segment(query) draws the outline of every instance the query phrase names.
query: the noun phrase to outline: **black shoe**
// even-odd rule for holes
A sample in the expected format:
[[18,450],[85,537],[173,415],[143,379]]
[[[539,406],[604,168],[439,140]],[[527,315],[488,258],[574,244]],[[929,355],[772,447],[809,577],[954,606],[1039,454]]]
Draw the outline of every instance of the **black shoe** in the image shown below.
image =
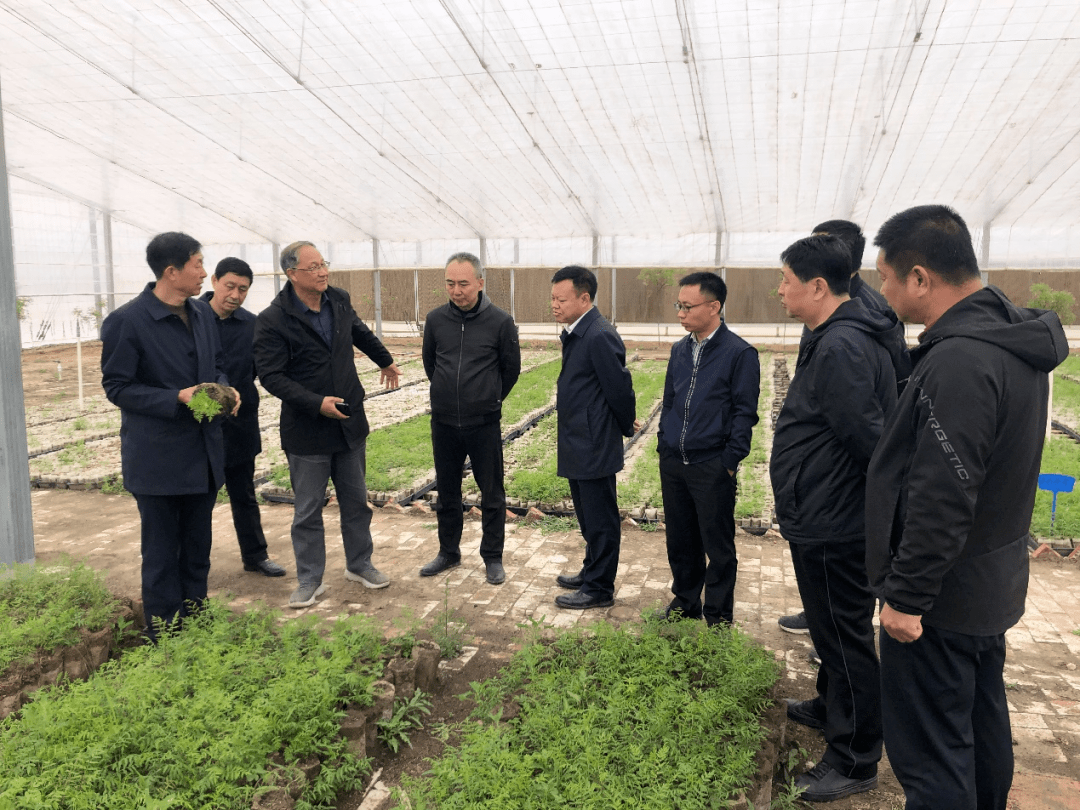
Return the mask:
[[669,606],[652,611],[649,615],[654,619],[660,621],[699,620],[703,617],[700,615],[694,615],[686,614],[681,608]]
[[583,573],[581,572],[573,576],[559,575],[556,578],[556,584],[564,588],[577,591],[584,583]]
[[254,563],[244,563],[244,570],[250,572],[257,572],[269,577],[281,577],[286,574],[286,570],[275,562],[269,559],[265,559]]
[[801,701],[785,698],[788,718],[807,727],[819,730],[824,730],[825,724],[825,717],[820,705],[815,699]]
[[429,577],[437,575],[460,565],[460,559],[456,560],[452,560],[440,552],[435,559],[420,569],[419,573],[421,577]]
[[609,598],[593,596],[578,591],[571,594],[565,594],[557,596],[554,601],[557,606],[563,608],[581,610],[595,608],[613,607],[614,602],[613,598]]
[[805,611],[799,613],[783,616],[778,619],[778,624],[781,629],[787,632],[795,634],[808,634],[809,632]]
[[502,584],[505,580],[505,571],[501,562],[498,561],[486,562],[486,581],[490,584],[497,585]]
[[803,790],[799,798],[805,801],[816,802],[827,802],[837,800],[853,794],[870,791],[877,787],[877,774],[868,777],[856,778],[844,776],[827,763],[821,761],[813,768],[795,779],[795,787]]

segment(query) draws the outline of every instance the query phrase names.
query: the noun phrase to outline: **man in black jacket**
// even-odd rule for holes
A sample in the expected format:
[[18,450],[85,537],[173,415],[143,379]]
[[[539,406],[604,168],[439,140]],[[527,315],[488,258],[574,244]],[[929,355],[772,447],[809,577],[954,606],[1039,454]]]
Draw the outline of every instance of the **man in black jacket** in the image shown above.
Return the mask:
[[419,570],[422,577],[434,576],[460,564],[460,542],[463,528],[462,505],[462,471],[466,456],[471,460],[474,477],[481,491],[482,531],[480,554],[485,564],[487,582],[497,585],[506,581],[502,560],[505,531],[505,501],[501,425],[501,404],[516,382],[520,372],[520,353],[516,325],[508,314],[494,305],[483,292],[485,278],[479,257],[465,252],[451,255],[444,270],[449,303],[429,312],[425,320],[422,356],[430,386],[432,442],[439,500],[437,514],[440,549],[435,559]]
[[673,576],[673,601],[661,612],[665,617],[704,618],[709,625],[733,621],[734,594],[738,563],[735,544],[736,475],[738,466],[750,451],[753,426],[757,423],[760,370],[757,351],[727,328],[720,315],[728,293],[724,280],[713,272],[699,272],[682,277],[676,306],[679,320],[689,334],[673,346],[667,369],[657,445],[666,527],[667,553]]
[[554,603],[566,609],[586,609],[612,606],[621,539],[615,475],[623,466],[623,436],[634,435],[636,400],[630,374],[625,365],[625,347],[617,332],[593,304],[597,288],[596,275],[582,266],[567,266],[556,272],[552,279],[551,308],[556,321],[567,326],[562,333],[562,366],[557,385],[558,440],[557,455],[557,474],[568,479],[578,522],[587,547],[582,569],[574,576],[558,575],[556,584],[576,592],[557,596]]
[[222,426],[225,454],[225,486],[229,496],[231,512],[245,571],[257,572],[269,577],[285,576],[286,570],[269,558],[254,486],[255,459],[262,449],[258,416],[259,396],[255,383],[253,345],[256,316],[242,307],[254,278],[251,268],[243,259],[228,257],[218,262],[212,280],[212,289],[201,297],[215,313],[226,375],[241,395],[241,405],[236,417],[225,420]]
[[[862,280],[860,274],[866,241],[861,229],[857,224],[847,220],[829,220],[819,224],[812,229],[812,235],[830,235],[838,237],[849,249],[851,260],[851,273],[848,292],[850,298],[861,300],[870,312],[879,314],[891,321],[894,325],[892,333],[889,337],[891,354],[893,358],[899,392],[910,373],[910,361],[907,348],[904,327],[881,294]],[[781,616],[777,621],[782,630],[793,633],[808,633],[808,628],[804,612]],[[800,346],[810,339],[812,331],[804,325]],[[811,661],[819,661],[815,650],[810,650]]]
[[1047,420],[1048,374],[1066,357],[1069,347],[1056,314],[1016,307],[995,287],[983,287],[967,226],[956,212],[942,205],[912,207],[886,221],[875,238],[883,294],[902,320],[926,326],[912,355],[914,369],[873,455],[867,477],[867,564],[872,585],[882,602],[880,642],[884,730],[891,766],[905,791],[907,810],[938,808],[1005,810],[1013,773],[1012,738],[1004,685],[1005,632],[1023,616],[1028,578],[1028,539]]
[[780,533],[788,542],[811,637],[821,660],[814,699],[788,702],[789,718],[824,732],[827,748],[818,765],[795,780],[807,801],[829,801],[874,788],[882,747],[879,675],[873,628],[874,601],[865,570],[864,490],[866,470],[885,421],[897,398],[892,337],[894,322],[849,297],[850,257],[846,246],[835,236],[819,235],[796,241],[784,253],[779,297],[790,316],[803,322],[812,332],[799,351],[796,371],[776,424],[770,469]]
[[135,497],[141,520],[142,592],[148,637],[156,640],[158,627],[186,617],[205,600],[210,563],[212,511],[225,474],[220,420],[197,420],[187,406],[201,382],[228,385],[212,309],[195,299],[206,276],[200,243],[186,233],[170,232],[156,235],[146,247],[146,261],[156,277],[141,294],[109,314],[102,326],[102,385],[109,401],[122,410],[121,447],[124,485]]
[[341,512],[341,526],[346,559],[345,579],[376,589],[388,587],[389,579],[372,565],[371,510],[367,502],[365,449],[369,428],[363,408],[364,391],[356,373],[353,346],[382,368],[381,379],[388,389],[398,387],[399,371],[389,352],[357,315],[346,291],[328,285],[329,265],[311,242],[295,242],[281,251],[280,263],[289,280],[282,291],[257,318],[255,337],[255,369],[265,389],[281,400],[280,440],[288,460],[295,500],[292,538],[299,586],[289,599],[290,608],[308,607],[329,588],[322,582],[325,565],[325,543],[322,513],[327,483],[332,478]]

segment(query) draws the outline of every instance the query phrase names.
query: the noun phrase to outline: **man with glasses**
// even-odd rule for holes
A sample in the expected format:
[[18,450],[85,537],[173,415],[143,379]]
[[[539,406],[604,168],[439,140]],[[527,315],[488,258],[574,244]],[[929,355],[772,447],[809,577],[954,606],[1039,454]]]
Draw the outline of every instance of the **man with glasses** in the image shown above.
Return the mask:
[[322,514],[328,480],[333,480],[341,513],[341,526],[346,558],[345,578],[373,589],[387,588],[390,579],[372,565],[371,510],[367,502],[365,449],[369,428],[363,408],[364,393],[355,368],[353,346],[382,368],[381,381],[387,388],[397,388],[400,373],[389,352],[357,315],[345,290],[329,286],[329,265],[311,242],[299,241],[288,246],[281,252],[280,263],[289,280],[282,291],[258,317],[255,335],[255,360],[257,373],[266,390],[281,400],[280,441],[288,459],[295,502],[292,538],[299,585],[287,604],[296,609],[311,606],[324,591],[325,541]]
[[673,601],[659,613],[663,618],[704,618],[709,625],[732,622],[737,565],[734,516],[737,466],[750,452],[752,430],[757,421],[760,367],[756,349],[728,329],[721,316],[727,293],[725,281],[713,272],[698,272],[682,277],[675,310],[688,335],[673,346],[667,370],[657,445],[665,520],[668,557],[673,576]]

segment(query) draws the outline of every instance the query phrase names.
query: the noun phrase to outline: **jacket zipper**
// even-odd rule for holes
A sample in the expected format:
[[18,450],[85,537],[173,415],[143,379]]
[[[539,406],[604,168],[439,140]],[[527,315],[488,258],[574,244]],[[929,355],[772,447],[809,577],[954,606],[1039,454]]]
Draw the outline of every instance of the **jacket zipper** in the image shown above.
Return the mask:
[[465,321],[463,318],[461,326],[461,338],[459,346],[459,358],[456,373],[455,397],[457,409],[458,423],[458,428],[462,429],[460,398],[460,375],[463,358],[463,349],[465,329]]
[[679,446],[684,465],[690,464],[685,452],[685,439],[687,434],[690,406],[690,402],[695,388],[701,354],[704,349],[702,345],[695,354],[691,345],[691,355],[693,359],[693,369],[684,407],[683,423],[679,442]]

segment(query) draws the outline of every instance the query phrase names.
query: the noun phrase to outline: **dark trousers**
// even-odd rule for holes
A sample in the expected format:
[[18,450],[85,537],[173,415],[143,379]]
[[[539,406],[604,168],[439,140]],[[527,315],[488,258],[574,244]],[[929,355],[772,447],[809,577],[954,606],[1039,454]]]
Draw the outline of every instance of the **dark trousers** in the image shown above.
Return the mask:
[[1006,650],[1004,635],[970,636],[923,625],[923,634],[915,643],[900,643],[881,631],[880,638],[884,729],[886,746],[893,770],[905,793],[907,810],[1005,810],[1013,774],[1012,737],[1003,677]]
[[792,560],[811,638],[822,662],[818,672],[816,702],[825,718],[824,735],[828,746],[822,760],[844,775],[853,778],[868,778],[876,773],[882,750],[880,668],[875,649],[873,619],[875,604],[865,568],[865,542],[790,543]]
[[577,520],[586,544],[586,551],[582,569],[583,583],[579,590],[586,595],[609,599],[613,597],[621,543],[621,530],[617,499],[615,474],[596,479],[568,479]]
[[501,562],[505,536],[505,500],[503,455],[500,423],[496,421],[475,427],[457,428],[432,419],[431,428],[438,497],[437,518],[440,553],[453,560],[460,560],[460,543],[463,527],[462,496],[462,471],[467,456],[471,460],[473,475],[481,491],[482,533],[480,555],[485,562]]
[[155,618],[168,623],[188,615],[206,599],[212,535],[211,518],[216,499],[216,491],[204,494],[159,496],[134,494],[141,517],[142,595],[149,637],[156,638]]
[[659,464],[666,530],[667,554],[673,578],[671,607],[692,618],[704,616],[709,624],[732,621],[738,562],[734,540],[735,532],[734,516],[737,482],[727,471],[720,457],[705,462],[686,464],[674,457],[662,457]]
[[267,545],[261,524],[261,518],[254,485],[255,456],[251,456],[225,466],[225,486],[229,496],[232,518],[240,548],[242,560],[245,565],[253,565],[268,558]]

